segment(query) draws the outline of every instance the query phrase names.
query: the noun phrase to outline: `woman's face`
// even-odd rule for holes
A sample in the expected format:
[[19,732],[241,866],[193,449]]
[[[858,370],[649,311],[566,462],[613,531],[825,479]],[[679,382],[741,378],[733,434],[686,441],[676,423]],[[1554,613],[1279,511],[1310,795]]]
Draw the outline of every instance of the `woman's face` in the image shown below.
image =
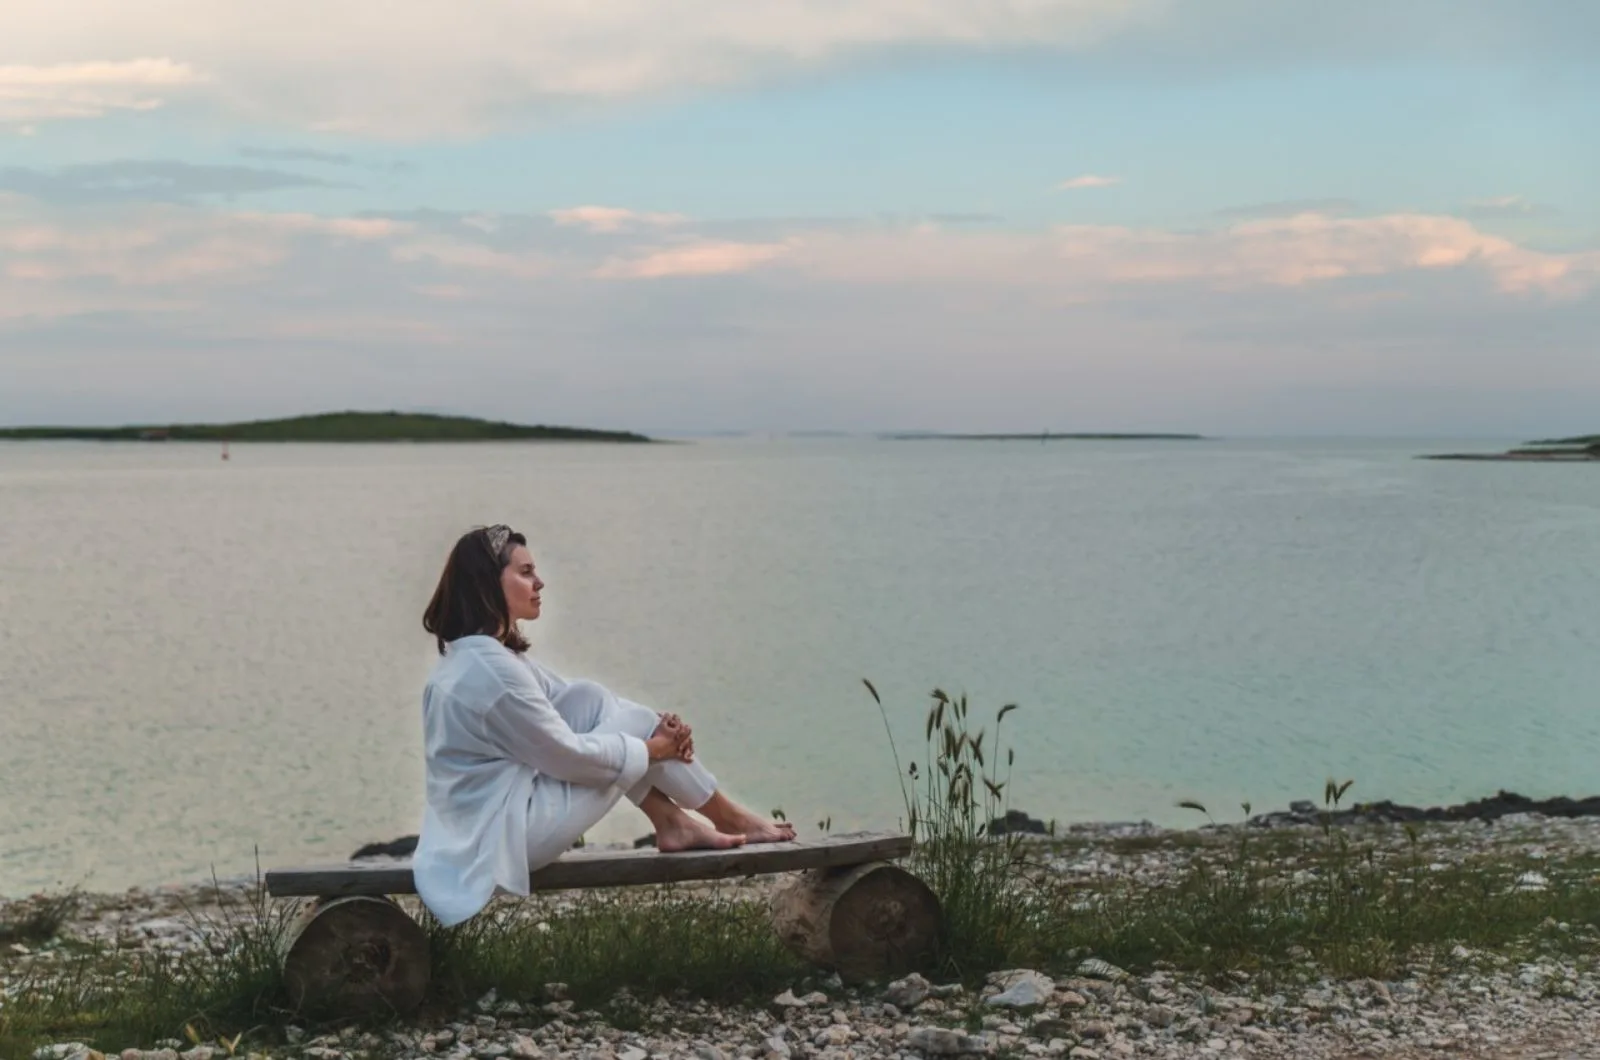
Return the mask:
[[537,575],[531,555],[525,546],[516,545],[508,563],[502,572],[501,582],[509,614],[512,620],[532,621],[540,616],[540,595],[545,583]]

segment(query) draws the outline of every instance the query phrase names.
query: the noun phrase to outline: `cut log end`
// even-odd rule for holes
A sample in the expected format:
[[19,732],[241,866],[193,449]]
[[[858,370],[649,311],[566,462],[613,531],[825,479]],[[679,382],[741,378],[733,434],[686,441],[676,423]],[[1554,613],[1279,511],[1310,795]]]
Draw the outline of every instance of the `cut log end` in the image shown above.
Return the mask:
[[348,1015],[408,1012],[420,1004],[428,987],[430,972],[428,939],[422,927],[391,899],[350,895],[309,906],[289,941],[284,962],[284,979],[291,1002],[297,1010],[309,1012],[335,1012]]
[[808,961],[837,971],[842,978],[853,981],[899,976],[922,965],[935,952],[942,924],[942,913],[937,897],[921,880],[897,866],[879,862],[831,870],[816,870],[800,875],[775,893],[772,906],[775,927],[784,942]]

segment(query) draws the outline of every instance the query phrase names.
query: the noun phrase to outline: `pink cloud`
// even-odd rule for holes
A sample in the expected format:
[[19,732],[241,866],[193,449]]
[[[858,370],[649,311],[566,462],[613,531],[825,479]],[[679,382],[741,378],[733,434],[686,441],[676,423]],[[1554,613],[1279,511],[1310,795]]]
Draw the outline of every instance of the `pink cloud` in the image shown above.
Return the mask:
[[560,226],[580,226],[597,233],[612,233],[640,227],[663,227],[681,224],[689,220],[685,215],[674,213],[655,213],[634,211],[626,208],[586,205],[550,211],[549,216]]
[[648,279],[679,276],[701,276],[744,272],[760,267],[788,253],[790,246],[780,243],[701,242],[655,251],[633,259],[616,259],[607,262],[593,272],[595,277],[613,279]]
[[797,244],[795,266],[829,278],[865,282],[958,282],[1048,289],[1060,296],[1087,298],[1104,296],[1117,286],[1180,282],[1223,291],[1255,287],[1298,287],[1348,277],[1373,277],[1415,270],[1475,270],[1486,274],[1501,293],[1565,295],[1587,291],[1600,283],[1600,253],[1556,253],[1527,248],[1479,230],[1468,221],[1450,216],[1402,214],[1350,219],[1305,212],[1291,217],[1261,219],[1211,231],[1185,232],[1112,226],[1064,226],[1045,233],[962,233],[923,228],[812,236]]
[[159,91],[186,88],[204,80],[191,66],[164,58],[144,58],[125,61],[72,62],[43,65],[0,65],[0,123],[21,124],[23,134],[31,134],[35,122],[58,119],[95,117],[116,110],[149,110],[162,106],[166,99]]
[[1122,178],[1117,176],[1107,176],[1091,174],[1084,174],[1079,176],[1066,180],[1057,185],[1057,190],[1072,190],[1111,187],[1122,183]]

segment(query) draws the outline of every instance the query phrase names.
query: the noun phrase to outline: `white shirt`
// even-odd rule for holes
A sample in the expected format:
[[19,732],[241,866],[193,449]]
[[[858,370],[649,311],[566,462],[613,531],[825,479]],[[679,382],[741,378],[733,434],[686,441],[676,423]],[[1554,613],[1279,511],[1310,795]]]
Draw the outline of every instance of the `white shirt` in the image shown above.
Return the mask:
[[412,871],[418,895],[437,919],[448,927],[479,913],[498,888],[523,897],[530,892],[527,844],[528,808],[537,781],[543,778],[587,787],[631,789],[650,767],[645,741],[622,733],[576,734],[552,707],[551,698],[563,681],[489,636],[473,635],[452,641],[430,675],[423,697],[426,804]]

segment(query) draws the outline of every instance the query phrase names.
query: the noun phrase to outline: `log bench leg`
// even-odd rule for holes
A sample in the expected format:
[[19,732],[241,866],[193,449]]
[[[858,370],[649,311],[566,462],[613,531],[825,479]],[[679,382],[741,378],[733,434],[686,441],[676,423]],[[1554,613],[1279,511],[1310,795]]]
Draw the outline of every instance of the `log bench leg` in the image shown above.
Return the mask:
[[789,947],[810,962],[836,971],[848,981],[898,977],[918,967],[935,951],[942,928],[942,911],[936,895],[919,879],[907,871],[884,861],[853,866],[805,871],[781,887],[772,898],[772,914],[776,932]]
[[320,900],[309,905],[288,937],[283,970],[290,1001],[297,1010],[352,1015],[410,1011],[422,1002],[431,974],[428,940],[423,928],[394,901],[383,897],[347,896]]

